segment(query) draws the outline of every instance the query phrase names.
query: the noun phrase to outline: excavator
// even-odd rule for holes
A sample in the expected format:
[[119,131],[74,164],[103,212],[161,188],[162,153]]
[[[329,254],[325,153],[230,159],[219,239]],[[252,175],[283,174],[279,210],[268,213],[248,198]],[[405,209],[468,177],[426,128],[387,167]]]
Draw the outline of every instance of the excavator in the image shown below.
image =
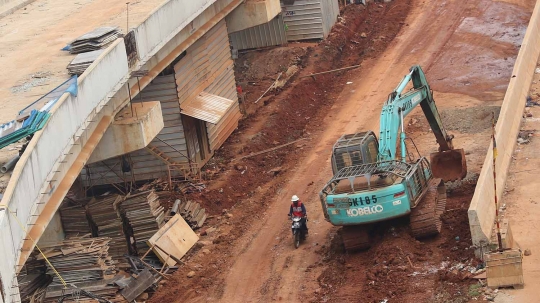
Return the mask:
[[[334,145],[331,159],[333,176],[319,194],[326,220],[336,226],[342,226],[343,242],[347,251],[367,249],[371,246],[370,231],[376,223],[404,216],[410,216],[410,225],[413,236],[418,239],[440,234],[442,224],[441,217],[446,207],[446,190],[444,182],[463,179],[467,173],[464,149],[454,149],[452,141],[454,137],[446,132],[425,75],[420,66],[415,65],[389,96],[383,106],[380,118],[380,128],[378,140],[373,130],[343,135]],[[407,151],[407,138],[404,127],[404,118],[415,109],[419,104],[439,145],[439,152],[432,153],[429,161],[420,155],[416,157]],[[412,80],[412,88],[405,90]]]

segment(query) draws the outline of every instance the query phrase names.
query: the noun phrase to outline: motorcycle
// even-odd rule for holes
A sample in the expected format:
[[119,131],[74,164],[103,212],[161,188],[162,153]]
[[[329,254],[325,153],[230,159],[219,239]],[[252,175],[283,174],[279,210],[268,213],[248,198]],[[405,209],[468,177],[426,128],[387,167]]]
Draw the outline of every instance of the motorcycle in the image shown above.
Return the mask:
[[[299,248],[300,242],[305,240],[306,238],[306,232],[302,222],[302,217],[298,217],[294,216],[289,218],[293,219],[292,220],[292,228],[294,244],[295,248]],[[306,220],[307,222],[307,217]]]

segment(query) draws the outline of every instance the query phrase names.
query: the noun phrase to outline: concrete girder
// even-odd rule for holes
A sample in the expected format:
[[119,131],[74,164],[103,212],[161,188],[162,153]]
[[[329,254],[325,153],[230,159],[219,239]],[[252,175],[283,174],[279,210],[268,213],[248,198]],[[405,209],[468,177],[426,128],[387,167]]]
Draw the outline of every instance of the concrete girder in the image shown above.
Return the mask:
[[[60,205],[64,197],[100,140],[116,114],[129,103],[129,89],[133,97],[185,50],[243,2],[242,0],[219,0],[198,3],[205,7],[204,11],[197,10],[198,15],[190,17],[192,24],[202,24],[198,29],[186,28],[184,22],[166,33],[160,33],[164,38],[158,43],[144,36],[156,37],[151,31],[140,31],[141,35],[136,36],[137,41],[144,41],[138,60],[133,67],[129,68],[123,39],[118,39],[91,66],[79,79],[79,97],[73,97],[66,93],[59,100],[51,112],[53,116],[45,128],[35,134],[14,171],[1,202],[12,210],[11,214],[5,209],[0,211],[0,255],[14,257],[0,258],[0,279],[3,291],[0,302],[16,302],[20,301],[16,277]],[[160,25],[164,19],[149,17],[140,27],[164,29]],[[131,70],[149,69],[149,73],[141,79],[139,88],[136,79],[130,79]],[[174,2],[176,9],[182,9],[182,0],[171,0],[156,10],[153,14],[165,14],[169,3]],[[54,138],[53,129],[56,125],[63,130],[62,138]],[[147,22],[150,18],[159,24],[151,25]],[[17,225],[15,221],[22,222],[24,229]],[[65,132],[74,130],[67,138]]]

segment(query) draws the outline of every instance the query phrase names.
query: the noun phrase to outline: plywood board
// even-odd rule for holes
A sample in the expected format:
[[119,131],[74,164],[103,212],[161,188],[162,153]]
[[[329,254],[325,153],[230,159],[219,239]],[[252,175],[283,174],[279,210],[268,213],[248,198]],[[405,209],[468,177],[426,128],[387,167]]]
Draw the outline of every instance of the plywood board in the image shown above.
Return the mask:
[[[200,238],[195,233],[180,215],[176,213],[165,225],[161,227],[157,233],[148,240],[148,245],[153,248],[154,253],[165,263],[170,266],[174,266],[177,262],[167,255],[169,254],[179,261],[187,252]],[[159,250],[155,245],[159,246]]]

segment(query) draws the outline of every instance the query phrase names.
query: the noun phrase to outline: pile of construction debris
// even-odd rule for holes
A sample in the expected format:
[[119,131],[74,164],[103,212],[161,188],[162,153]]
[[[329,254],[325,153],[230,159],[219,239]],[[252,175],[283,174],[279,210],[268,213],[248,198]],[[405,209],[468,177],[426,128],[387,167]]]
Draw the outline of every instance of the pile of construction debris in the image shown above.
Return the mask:
[[155,289],[161,280],[178,268],[183,257],[199,239],[193,230],[202,227],[207,217],[206,210],[197,202],[176,200],[172,208],[166,212],[174,196],[167,192],[157,192],[152,189],[123,196],[109,193],[93,198],[77,199],[73,197],[66,198],[60,209],[60,216],[67,239],[56,243],[48,243],[41,246],[42,254],[37,250],[33,253],[18,278],[24,302],[55,302],[62,298],[66,300],[79,296],[81,300],[97,298],[114,302],[131,302],[149,289]]
[[59,210],[62,220],[63,230],[65,234],[66,238],[75,237],[88,234],[92,234],[92,230],[89,222],[86,208],[83,206],[88,204],[92,200],[88,198],[89,199],[75,200],[65,199],[72,203],[64,203]]
[[[112,278],[116,273],[115,267],[112,260],[108,254],[110,238],[104,237],[96,238],[73,238],[67,239],[61,242],[41,247],[44,255],[37,255],[37,260],[47,258],[50,263],[47,263],[47,274],[53,276],[52,286],[59,285],[63,285],[63,282],[70,284],[74,284],[107,278]],[[59,273],[63,280],[62,282],[54,270]]]
[[96,226],[98,232],[93,235],[101,237],[107,237],[111,239],[109,254],[122,268],[128,266],[124,260],[123,256],[129,252],[123,223],[117,211],[117,205],[124,199],[119,195],[111,195],[109,196],[101,197],[96,199],[92,199],[88,205],[88,216],[90,220],[89,224]]
[[[26,275],[19,277],[19,281],[25,284],[23,300],[27,299],[31,302],[38,298],[43,298],[45,302],[57,302],[59,298],[66,295],[66,286],[90,290],[95,294],[112,300],[118,291],[118,287],[111,285],[107,281],[114,278],[117,273],[114,263],[108,253],[110,239],[105,237],[92,238],[88,237],[73,237],[60,242],[41,245],[42,254],[36,251],[33,256],[33,264],[45,264],[45,270],[35,265],[30,268],[28,262],[25,268]],[[45,263],[45,257],[49,262]]]
[[52,281],[52,276],[46,274],[47,268],[42,260],[37,260],[35,254],[32,254],[29,258],[22,269],[18,276],[17,276],[21,300],[23,302],[42,302],[45,298],[46,289]]
[[147,242],[161,227],[164,223],[165,212],[164,207],[160,205],[159,195],[153,191],[147,191],[140,193],[126,196],[121,203],[120,208],[121,215],[125,220],[127,224],[131,227],[136,246],[138,252],[145,252],[149,248]]
[[76,39],[69,45],[64,48],[64,50],[68,50],[71,54],[78,54],[70,63],[67,68],[70,75],[82,75],[90,65],[104,52],[105,48],[117,39],[123,36],[117,27],[101,27],[94,30],[83,35]]

